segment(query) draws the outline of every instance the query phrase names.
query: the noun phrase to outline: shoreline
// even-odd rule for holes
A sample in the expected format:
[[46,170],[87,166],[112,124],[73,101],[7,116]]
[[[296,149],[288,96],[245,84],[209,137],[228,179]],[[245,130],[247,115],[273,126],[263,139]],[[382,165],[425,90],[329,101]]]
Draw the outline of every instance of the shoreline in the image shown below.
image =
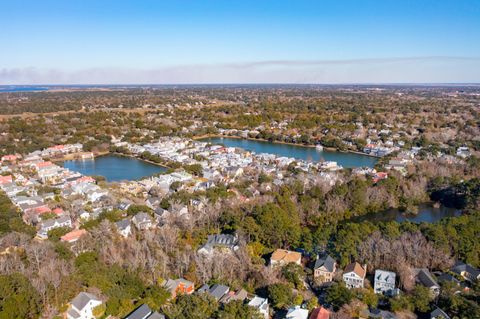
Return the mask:
[[143,162],[147,163],[164,168],[168,170],[169,169],[171,169],[171,167],[158,163],[148,160],[137,157],[133,155],[126,154],[114,152],[111,152],[107,153],[116,156],[131,158],[136,159]]
[[135,159],[143,162],[147,163],[167,169],[171,169],[171,167],[158,163],[138,157],[131,155],[115,152],[106,151],[104,152],[93,153],[93,158],[85,159],[67,158],[63,157],[63,158],[50,159],[51,162],[59,162],[74,161],[95,160],[96,158],[103,157],[109,155],[123,157]]
[[103,151],[105,152],[91,152],[93,156],[93,158],[87,158],[83,159],[74,157],[81,153],[89,153],[87,152],[74,153],[66,154],[60,158],[50,158],[49,160],[53,163],[57,162],[74,161],[80,161],[84,160],[95,159],[95,158],[107,155],[111,152],[108,151]]
[[[234,136],[230,136],[218,134],[207,134],[205,135],[192,137],[193,140],[197,140],[213,138],[228,138],[248,140],[255,141],[267,142],[268,143],[288,145],[302,147],[311,148],[315,148],[315,145],[308,145],[289,142],[277,141],[270,141],[265,139],[257,138],[244,137]],[[345,153],[349,153],[366,156],[378,159],[382,158],[381,157],[357,151],[350,150],[346,151],[342,151],[335,148],[329,147],[323,147],[325,150],[334,152]]]

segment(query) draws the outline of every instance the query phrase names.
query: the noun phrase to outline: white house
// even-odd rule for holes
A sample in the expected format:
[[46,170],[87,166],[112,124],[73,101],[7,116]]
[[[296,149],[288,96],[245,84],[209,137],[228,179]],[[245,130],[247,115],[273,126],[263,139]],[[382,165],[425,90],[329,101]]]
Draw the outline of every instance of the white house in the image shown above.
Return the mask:
[[131,223],[129,219],[124,219],[115,223],[118,233],[124,237],[129,237],[131,233]]
[[102,304],[102,301],[98,299],[95,295],[84,292],[80,292],[70,303],[69,308],[67,312],[67,319],[93,319],[95,318],[92,313],[93,309],[98,306]]
[[344,271],[343,278],[347,288],[363,288],[364,286],[364,281],[366,273],[366,264],[363,268],[359,263],[355,262],[348,265],[347,266]]
[[150,229],[155,227],[152,217],[148,214],[144,212],[140,212],[134,216],[132,220],[133,224],[135,225],[138,230],[145,230]]
[[297,306],[289,308],[285,318],[288,319],[307,319],[308,317],[308,311],[307,309],[303,309],[299,306]]
[[37,236],[43,239],[49,238],[48,237],[48,232],[56,228],[65,227],[71,228],[72,226],[71,220],[69,216],[62,216],[62,217],[55,219],[46,220],[40,223],[40,228],[38,232],[37,231]]
[[213,235],[209,235],[206,244],[201,247],[198,252],[205,255],[209,255],[213,253],[216,247],[221,249],[225,248],[221,251],[225,252],[229,250],[231,251],[235,251],[239,249],[238,243],[239,241],[237,235],[225,234],[217,234]]
[[378,294],[393,295],[395,290],[395,282],[396,274],[393,272],[386,271],[377,269],[375,272],[374,281],[374,292]]
[[263,315],[265,319],[268,319],[269,317],[269,305],[268,300],[267,298],[263,298],[256,296],[248,302],[248,306],[250,306],[259,310],[259,312]]

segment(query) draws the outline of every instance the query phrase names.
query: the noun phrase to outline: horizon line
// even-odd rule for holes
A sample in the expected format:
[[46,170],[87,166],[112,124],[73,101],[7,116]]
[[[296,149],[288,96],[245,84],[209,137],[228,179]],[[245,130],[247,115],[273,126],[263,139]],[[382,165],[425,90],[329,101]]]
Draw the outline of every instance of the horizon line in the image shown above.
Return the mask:
[[207,83],[189,82],[182,83],[87,83],[65,84],[60,83],[50,84],[0,84],[0,87],[29,87],[34,86],[41,87],[64,86],[64,87],[71,86],[69,87],[76,86],[174,86],[178,85],[182,86],[189,85],[196,85],[200,86],[205,85],[289,85],[293,86],[314,85],[336,86],[347,85],[422,85],[480,85],[480,82],[351,82],[331,83],[325,82],[321,83],[307,82],[303,83],[285,82],[211,82]]

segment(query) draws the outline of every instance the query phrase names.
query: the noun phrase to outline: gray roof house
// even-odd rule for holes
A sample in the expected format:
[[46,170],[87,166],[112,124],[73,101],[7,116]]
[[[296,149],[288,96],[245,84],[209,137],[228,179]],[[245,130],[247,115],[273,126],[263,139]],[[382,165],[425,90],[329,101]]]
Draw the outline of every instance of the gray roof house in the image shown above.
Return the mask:
[[242,289],[239,290],[235,292],[234,291],[230,291],[229,293],[222,297],[222,298],[220,301],[220,302],[225,303],[227,303],[231,301],[239,301],[243,302],[244,300],[248,298],[248,293],[246,290]]
[[226,248],[235,251],[240,247],[238,245],[239,241],[237,235],[225,234],[216,234],[214,235],[209,235],[206,244],[201,247],[198,252],[202,254],[212,254],[215,248]]
[[393,272],[382,270],[377,269],[375,272],[374,281],[374,292],[378,294],[383,294],[391,296],[394,294],[395,288],[395,282],[396,274]]
[[330,255],[326,254],[325,255],[319,256],[320,257],[316,260],[314,268],[318,268],[322,267],[326,270],[330,272],[336,271],[335,270],[335,266],[336,262]]
[[150,229],[154,227],[154,225],[152,217],[148,214],[144,212],[139,212],[139,213],[135,215],[132,219],[133,224],[135,225],[137,229],[142,230]]
[[115,223],[118,233],[122,235],[124,237],[128,237],[131,233],[131,223],[129,219],[125,219],[118,221]]
[[320,280],[322,283],[329,282],[333,281],[333,276],[336,270],[336,262],[330,255],[326,254],[321,254],[315,262],[314,267],[314,277]]
[[161,198],[157,197],[151,197],[146,200],[146,206],[151,207],[149,208],[154,209],[159,206],[161,202]]
[[476,281],[474,280],[480,279],[480,270],[475,268],[472,266],[463,262],[459,261],[452,267],[452,269],[451,270],[456,273],[460,275],[467,280],[472,281]]
[[393,313],[388,311],[376,309],[365,309],[360,312],[360,318],[364,318],[393,319],[397,319],[397,316]]
[[90,319],[94,317],[92,313],[93,309],[102,303],[102,301],[98,299],[95,295],[84,292],[80,292],[70,303],[70,305],[67,311],[67,319]]
[[43,239],[49,238],[48,237],[48,232],[53,229],[63,227],[72,227],[72,225],[71,220],[69,216],[63,216],[59,218],[46,220],[40,223],[40,228],[37,234],[37,236]]
[[265,319],[268,319],[269,317],[269,306],[268,299],[255,296],[254,298],[249,301],[248,306],[250,306],[259,310],[259,312],[263,315]]
[[430,273],[428,269],[424,268],[420,269],[416,269],[417,273],[416,276],[416,281],[424,286],[428,288],[437,296],[440,292],[440,287],[433,275]]
[[216,299],[219,300],[225,295],[229,293],[230,289],[228,286],[218,284],[214,284],[214,285],[210,287],[206,284],[205,284],[197,291],[200,293],[207,293]]
[[441,309],[437,307],[437,308],[430,313],[430,318],[433,319],[450,319],[450,317]]
[[148,305],[144,304],[143,304],[137,308],[132,312],[123,319],[165,319],[164,315],[152,310]]
[[449,282],[453,283],[458,286],[460,285],[460,281],[459,280],[449,273],[442,273],[441,275],[437,276],[437,278],[440,283]]

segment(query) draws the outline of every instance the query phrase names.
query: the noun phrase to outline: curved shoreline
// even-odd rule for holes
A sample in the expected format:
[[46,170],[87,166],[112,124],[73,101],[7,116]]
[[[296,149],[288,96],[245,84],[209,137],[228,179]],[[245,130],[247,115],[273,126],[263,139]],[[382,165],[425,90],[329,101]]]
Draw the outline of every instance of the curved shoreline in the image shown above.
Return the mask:
[[171,167],[158,163],[148,160],[132,155],[120,153],[114,152],[110,152],[107,154],[123,157],[131,158],[135,159],[157,166],[167,169],[171,169]]
[[[276,140],[272,141],[260,138],[242,137],[217,134],[208,134],[204,135],[192,137],[193,140],[197,140],[212,138],[228,138],[239,139],[264,142],[276,144],[281,144],[302,147],[311,148],[315,148],[315,145],[308,145],[289,142],[277,141]],[[325,150],[337,152],[342,153],[349,153],[371,157],[379,159],[381,157],[374,155],[352,150],[344,151],[339,150],[335,148],[329,147],[324,147]]]
[[[115,152],[106,151],[106,152],[93,153],[93,158],[85,159],[86,160],[94,160],[97,158],[106,156],[110,155],[115,156],[130,158],[134,159],[147,163],[167,169],[171,169],[171,167],[158,163],[138,157],[134,155]],[[82,159],[70,159],[60,158],[62,159],[56,158],[58,159],[53,159],[50,161],[55,162],[77,161],[82,161]]]

